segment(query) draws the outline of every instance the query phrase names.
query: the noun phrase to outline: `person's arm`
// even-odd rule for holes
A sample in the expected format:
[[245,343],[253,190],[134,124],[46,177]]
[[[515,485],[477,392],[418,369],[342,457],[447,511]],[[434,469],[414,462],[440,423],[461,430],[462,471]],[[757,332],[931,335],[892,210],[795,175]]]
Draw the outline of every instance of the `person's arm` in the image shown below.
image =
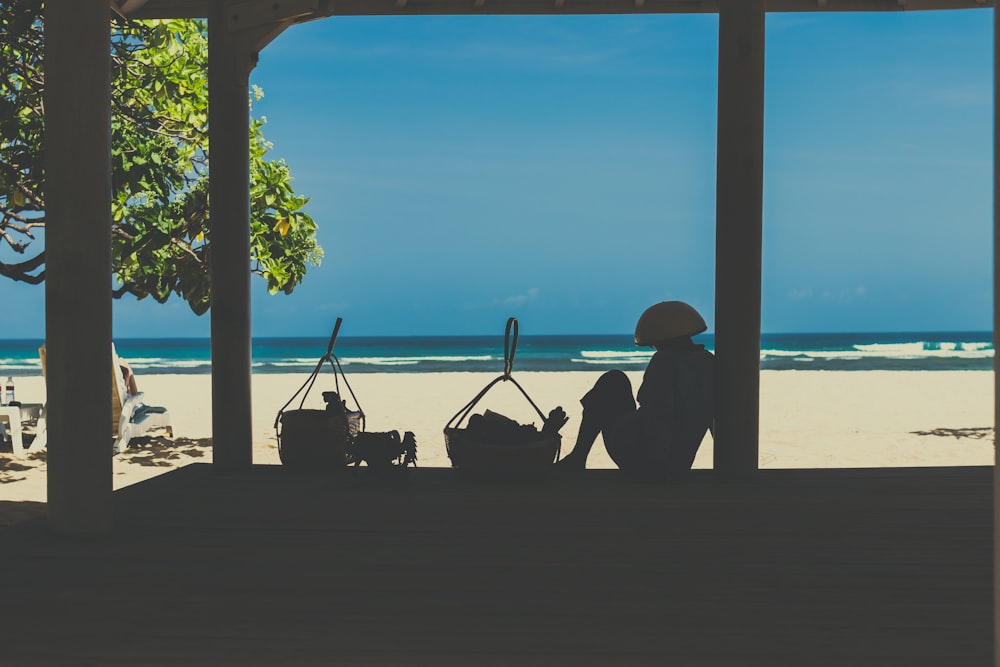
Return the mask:
[[130,365],[126,359],[119,357],[119,363],[123,376],[127,396],[132,396],[138,393],[137,384],[134,374]]
[[675,405],[674,384],[673,378],[674,368],[669,353],[657,352],[650,361],[644,374],[642,383],[637,393],[639,431],[644,445],[649,448],[651,459],[665,461],[671,446],[672,435],[670,426]]
[[636,396],[639,407],[645,406],[657,410],[671,401],[673,392],[673,366],[669,354],[662,352],[657,352],[652,357],[644,373],[643,379]]

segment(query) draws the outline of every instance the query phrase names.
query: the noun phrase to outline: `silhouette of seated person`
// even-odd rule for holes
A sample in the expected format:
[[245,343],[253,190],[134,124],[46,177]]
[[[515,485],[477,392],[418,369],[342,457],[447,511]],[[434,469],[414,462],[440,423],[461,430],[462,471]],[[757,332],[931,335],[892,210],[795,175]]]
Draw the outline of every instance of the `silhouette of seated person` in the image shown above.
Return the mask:
[[705,331],[707,327],[703,319],[693,307],[680,301],[667,301],[651,306],[642,314],[636,326],[635,341],[638,346],[652,346],[656,350],[647,367],[637,395],[638,408],[628,376],[618,369],[602,375],[582,399],[583,415],[576,442],[571,452],[557,463],[561,471],[582,471],[598,434],[602,434],[608,454],[621,470],[632,473],[673,476],[681,475],[690,469],[705,433],[713,427],[715,401],[713,355],[701,345],[692,342],[691,336]]
[[132,368],[127,360],[119,356],[118,361],[124,382],[126,394],[125,398],[133,396],[139,393],[138,391],[136,379]]

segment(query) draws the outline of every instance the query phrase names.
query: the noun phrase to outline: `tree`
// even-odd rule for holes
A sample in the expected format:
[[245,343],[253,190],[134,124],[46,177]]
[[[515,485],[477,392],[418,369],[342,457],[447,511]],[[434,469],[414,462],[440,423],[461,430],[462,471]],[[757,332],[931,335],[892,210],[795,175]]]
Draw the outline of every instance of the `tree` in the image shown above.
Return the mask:
[[[129,21],[116,17],[112,21],[112,250],[115,298],[131,294],[141,299],[150,296],[162,304],[174,293],[185,299],[195,313],[202,314],[209,309],[211,245],[208,202],[207,57],[207,24],[193,20]],[[42,0],[14,0],[0,3],[0,221],[0,276],[37,285],[44,280],[45,255],[37,234],[45,227]],[[293,192],[289,167],[281,160],[266,159],[272,146],[262,135],[265,117],[250,119],[251,231],[249,270],[265,278],[269,293],[291,293],[304,277],[308,265],[318,265],[323,253],[315,237],[316,223],[303,209],[309,199]],[[263,93],[254,86],[253,99],[258,101]]]

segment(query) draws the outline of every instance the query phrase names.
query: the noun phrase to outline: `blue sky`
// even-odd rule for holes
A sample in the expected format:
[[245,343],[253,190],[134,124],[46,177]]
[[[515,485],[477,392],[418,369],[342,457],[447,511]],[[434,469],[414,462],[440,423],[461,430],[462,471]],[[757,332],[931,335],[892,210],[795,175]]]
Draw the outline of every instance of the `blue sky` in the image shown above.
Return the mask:
[[[345,319],[343,335],[474,334],[500,332],[508,315],[518,316],[524,334],[629,332],[645,306],[663,299],[684,299],[699,308],[712,328],[714,291],[717,17],[713,15],[333,18],[293,27],[265,49],[250,80],[265,91],[254,112],[268,116],[265,135],[291,167],[297,191],[308,196],[326,258],[291,296],[267,296],[262,279],[253,279],[253,335],[324,336],[338,315]],[[992,313],[992,14],[991,10],[878,14],[772,14],[767,17],[763,287],[764,332],[990,330]],[[115,304],[115,336],[208,336],[209,317],[195,318],[180,300],[164,305],[129,300]],[[4,283],[0,292],[25,306],[10,336],[42,337],[40,291]]]

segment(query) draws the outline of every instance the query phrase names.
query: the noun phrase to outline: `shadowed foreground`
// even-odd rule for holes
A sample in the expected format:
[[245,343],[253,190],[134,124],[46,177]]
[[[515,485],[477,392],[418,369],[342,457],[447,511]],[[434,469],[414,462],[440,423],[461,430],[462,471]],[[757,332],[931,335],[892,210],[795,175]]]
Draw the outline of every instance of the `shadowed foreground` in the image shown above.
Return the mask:
[[0,531],[1,665],[770,665],[992,665],[992,468],[827,470],[763,470],[753,482],[726,482],[703,470],[685,484],[669,486],[628,480],[615,471],[593,470],[582,475],[506,483],[470,480],[449,469],[416,469],[406,481],[379,481],[354,468],[339,476],[295,476],[278,466],[258,466],[239,473],[218,473],[208,464],[195,464],[115,493],[116,531],[109,537],[67,538],[50,534],[43,519]]

